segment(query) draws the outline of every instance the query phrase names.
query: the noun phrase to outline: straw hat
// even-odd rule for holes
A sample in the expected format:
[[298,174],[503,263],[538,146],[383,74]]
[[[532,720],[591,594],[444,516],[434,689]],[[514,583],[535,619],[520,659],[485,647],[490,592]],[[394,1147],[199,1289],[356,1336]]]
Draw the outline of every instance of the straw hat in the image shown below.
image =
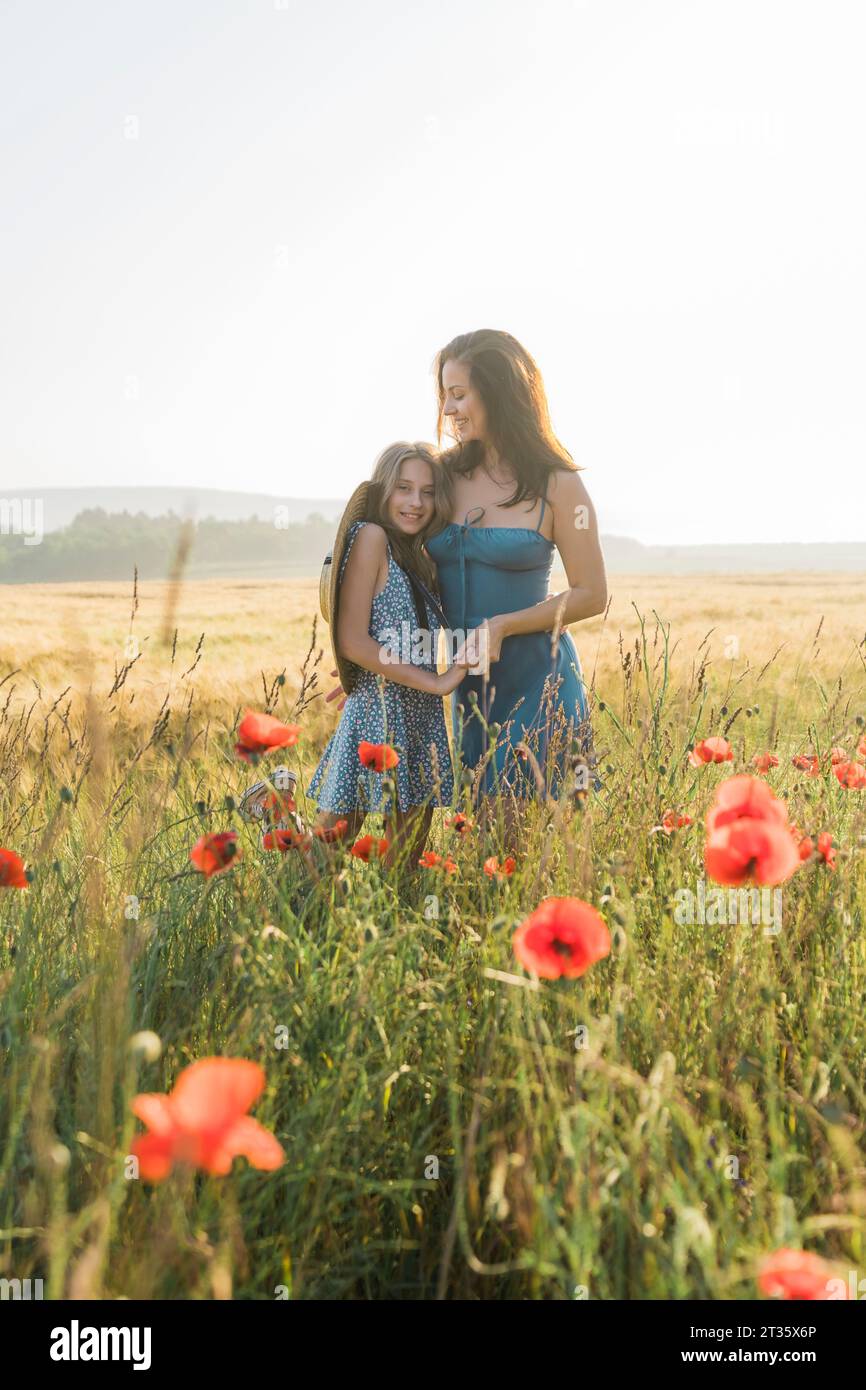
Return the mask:
[[349,530],[356,522],[374,519],[372,513],[375,507],[377,490],[375,484],[363,481],[353,493],[341,518],[332,548],[325,559],[320,576],[319,593],[320,610],[325,621],[330,627],[333,653],[341,684],[346,693],[350,693],[357,680],[359,668],[341,656],[337,650],[336,631],[339,602],[339,579]]

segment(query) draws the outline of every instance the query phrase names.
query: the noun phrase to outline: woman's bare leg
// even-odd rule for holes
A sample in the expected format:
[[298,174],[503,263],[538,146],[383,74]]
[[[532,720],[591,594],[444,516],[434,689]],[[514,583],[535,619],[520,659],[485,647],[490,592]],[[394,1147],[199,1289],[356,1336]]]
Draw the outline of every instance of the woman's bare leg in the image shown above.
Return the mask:
[[499,796],[485,796],[480,800],[478,812],[479,827],[484,834],[501,843],[501,848],[506,855],[519,852],[523,836],[523,802],[506,791]]

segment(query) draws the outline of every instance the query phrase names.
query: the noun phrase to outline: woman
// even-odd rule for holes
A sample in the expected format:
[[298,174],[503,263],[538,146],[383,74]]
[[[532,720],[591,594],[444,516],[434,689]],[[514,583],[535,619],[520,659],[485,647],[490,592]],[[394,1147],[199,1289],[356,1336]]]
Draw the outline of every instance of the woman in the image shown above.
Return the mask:
[[[440,442],[447,421],[458,444],[442,457],[454,493],[452,522],[428,541],[428,551],[437,565],[442,602],[450,628],[465,632],[478,627],[489,664],[489,675],[469,674],[454,692],[455,734],[464,764],[475,771],[475,787],[481,794],[532,796],[542,778],[551,791],[556,791],[571,752],[588,751],[590,736],[585,693],[578,656],[566,626],[605,611],[608,590],[594,509],[574,462],[552,431],[543,380],[533,358],[509,333],[481,330],[456,337],[437,355]],[[560,555],[569,586],[563,593],[547,597],[554,552]]]

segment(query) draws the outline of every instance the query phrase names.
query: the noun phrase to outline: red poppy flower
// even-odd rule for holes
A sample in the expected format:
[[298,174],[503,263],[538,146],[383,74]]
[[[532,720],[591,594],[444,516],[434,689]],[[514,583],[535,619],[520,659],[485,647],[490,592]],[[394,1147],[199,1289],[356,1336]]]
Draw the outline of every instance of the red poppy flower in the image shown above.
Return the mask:
[[286,828],[279,828],[266,832],[262,837],[262,847],[268,851],[277,851],[284,853],[293,848],[305,849],[312,843],[310,836],[299,832],[291,828]]
[[770,769],[779,765],[779,761],[778,757],[768,751],[762,754],[756,754],[752,760],[753,764],[759,772],[763,774],[767,773]]
[[380,773],[393,768],[397,766],[400,760],[397,751],[388,744],[374,744],[363,740],[358,746],[358,753],[359,759],[363,766]]
[[701,741],[689,752],[688,759],[691,766],[698,767],[708,763],[719,763],[733,760],[733,752],[727,740],[721,737],[711,737]]
[[797,848],[800,860],[804,861],[810,858],[814,850],[814,845],[812,840],[809,836],[804,836],[799,840]]
[[830,763],[834,766],[838,763],[843,762],[848,760],[848,755],[845,749],[837,746],[831,749],[830,756]]
[[241,857],[241,852],[238,848],[238,832],[228,831],[204,835],[196,843],[190,852],[190,859],[194,866],[208,878],[231,868],[237,859]]
[[490,877],[495,877],[500,880],[511,876],[516,868],[516,858],[509,856],[500,864],[497,857],[491,857],[485,860],[483,867],[485,873]]
[[821,772],[819,758],[815,755],[802,755],[797,755],[792,758],[792,763],[795,767],[811,776],[820,776]]
[[383,838],[378,839],[368,834],[357,839],[351,848],[350,854],[368,863],[371,858],[382,858],[386,853],[389,847],[389,841]]
[[775,886],[789,879],[799,865],[800,857],[789,826],[786,806],[761,779],[746,774],[727,779],[717,788],[715,800],[706,817],[707,838],[704,857],[706,871],[714,881],[726,886],[739,886],[750,880],[762,886]]
[[866,766],[854,761],[838,762],[833,770],[841,786],[849,789],[860,790],[866,788]]
[[729,827],[706,844],[704,858],[706,872],[715,882],[724,886],[738,887],[750,881],[762,886],[778,886],[791,877],[799,865],[800,856],[789,835],[769,822],[743,821]]
[[473,822],[463,814],[458,812],[453,817],[446,819],[446,826],[453,829],[456,832],[462,835],[467,833],[473,826]]
[[348,819],[339,819],[331,826],[318,826],[313,829],[313,835],[325,843],[331,843],[343,838],[348,830]]
[[848,1299],[847,1287],[843,1281],[835,1279],[833,1267],[814,1253],[784,1247],[774,1252],[762,1261],[758,1274],[758,1286],[763,1293],[769,1296],[778,1296],[785,1300],[829,1300],[831,1290],[828,1286],[833,1283],[834,1288],[838,1287],[838,1298]]
[[24,861],[13,851],[0,847],[0,887],[24,889],[30,886],[26,877]]
[[276,1137],[246,1113],[265,1088],[265,1076],[261,1067],[252,1061],[217,1057],[201,1059],[182,1070],[170,1094],[139,1094],[131,1103],[132,1112],[147,1126],[149,1133],[137,1137],[132,1144],[132,1153],[138,1158],[140,1176],[147,1181],[160,1181],[167,1177],[175,1163],[188,1164],[215,1175],[228,1174],[235,1156],[243,1156],[257,1169],[274,1170],[282,1164],[285,1154]]
[[676,829],[688,827],[693,823],[692,818],[687,815],[676,814],[671,810],[667,810],[662,819],[661,829],[670,834]]
[[779,799],[765,781],[747,774],[730,777],[720,783],[716,789],[714,801],[707,815],[707,830],[710,834],[740,819],[767,820],[789,830],[787,806]]
[[444,872],[452,873],[457,871],[457,865],[450,856],[443,857],[434,851],[427,851],[420,857],[418,862],[420,866],[428,868],[441,868]]
[[275,819],[280,819],[289,814],[295,813],[297,809],[294,798],[287,792],[278,792],[270,792],[264,799],[264,807],[275,814]]
[[602,916],[594,907],[576,897],[551,897],[543,900],[518,929],[513,939],[513,948],[518,959],[525,968],[544,978],[578,977],[584,974],[592,964],[608,955],[611,948],[610,933]]
[[261,755],[272,749],[290,747],[297,743],[301,726],[294,724],[286,725],[272,716],[248,710],[240,724],[238,731],[238,741],[235,745],[235,752],[243,761],[251,762]]
[[836,852],[833,847],[832,836],[829,832],[823,832],[818,836],[817,845],[817,852],[823,859],[829,869],[835,870],[836,866]]

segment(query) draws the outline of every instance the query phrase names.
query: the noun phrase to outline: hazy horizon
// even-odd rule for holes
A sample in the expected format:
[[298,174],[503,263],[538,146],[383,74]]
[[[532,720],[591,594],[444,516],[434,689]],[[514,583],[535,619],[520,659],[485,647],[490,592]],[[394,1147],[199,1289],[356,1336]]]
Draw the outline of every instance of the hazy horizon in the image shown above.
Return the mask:
[[[133,487],[43,489],[38,498],[14,491],[0,498],[0,583],[16,582],[15,562],[3,573],[11,558],[4,552],[3,537],[11,532],[20,538],[9,545],[32,547],[37,539],[84,520],[95,507],[107,513],[109,526],[88,535],[87,544],[96,548],[92,563],[100,570],[106,537],[113,527],[130,544],[123,516],[135,518],[143,513],[149,523],[165,521],[172,515],[178,526],[186,516],[197,522],[243,523],[255,518],[274,534],[258,532],[254,546],[266,545],[266,564],[311,575],[318,574],[324,552],[329,547],[346,499],[301,498],[239,490],[191,489],[161,485]],[[866,540],[851,542],[746,542],[732,541],[652,545],[624,534],[601,532],[608,573],[654,573],[662,575],[697,573],[740,574],[848,573],[866,572]],[[242,528],[235,534],[224,533],[226,571],[234,573],[250,559]],[[138,539],[152,559],[154,542],[163,543],[167,564],[175,550],[168,526],[157,532],[144,530]],[[75,537],[73,550],[64,550],[69,578],[83,565],[81,525],[77,524],[65,533]],[[57,573],[55,553],[43,558],[47,573]],[[29,560],[16,577],[34,573]],[[562,565],[557,555],[554,568],[560,574]],[[291,541],[286,528],[294,528]],[[256,570],[261,556],[256,552]]]
[[347,497],[389,440],[434,436],[433,356],[450,337],[477,326],[503,327],[525,342],[545,374],[555,429],[581,465],[604,532],[662,545],[856,541],[862,531],[866,280],[866,190],[857,174],[866,103],[861,67],[866,14],[851,0],[820,9],[804,0],[736,0],[724,7],[673,0],[592,5],[584,0],[453,0],[400,10],[383,0],[305,8],[286,0],[129,4],[85,0],[72,6],[7,4],[0,15],[0,162],[8,210],[0,275],[5,317],[0,334],[0,497],[20,488],[142,486],[212,487],[294,497]]

